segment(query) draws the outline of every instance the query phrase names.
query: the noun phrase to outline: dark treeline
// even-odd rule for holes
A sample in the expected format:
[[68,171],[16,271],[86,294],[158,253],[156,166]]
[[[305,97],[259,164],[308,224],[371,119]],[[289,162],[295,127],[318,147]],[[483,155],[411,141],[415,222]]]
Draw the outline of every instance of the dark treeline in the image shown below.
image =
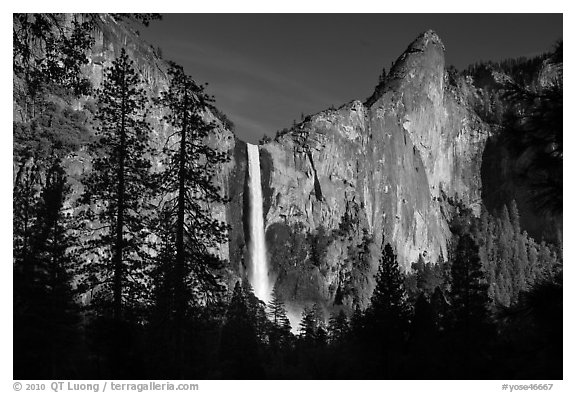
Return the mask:
[[[290,326],[284,301],[275,288],[270,304],[261,303],[246,280],[227,288],[222,277],[225,263],[211,251],[226,241],[227,225],[213,218],[210,207],[228,202],[211,181],[220,164],[227,162],[228,156],[205,143],[217,124],[205,121],[205,112],[214,110],[212,98],[176,64],[170,63],[168,88],[158,97],[148,97],[133,61],[123,49],[105,72],[100,89],[94,89],[80,72],[90,40],[91,16],[69,20],[59,15],[15,14],[14,70],[21,94],[15,97],[23,119],[14,124],[15,179],[14,184],[14,377],[18,379],[216,379],[428,378],[432,379],[473,378],[562,378],[562,272],[561,249],[547,243],[537,243],[520,228],[518,210],[513,203],[494,216],[485,211],[478,217],[457,201],[449,201],[454,213],[451,228],[454,237],[446,255],[433,264],[415,260],[409,273],[401,270],[394,249],[384,240],[374,289],[369,306],[326,315],[319,305],[304,309],[299,327]],[[162,111],[162,122],[171,133],[161,151],[150,144],[150,111]],[[76,153],[90,161],[91,169],[80,176],[82,186],[70,180],[66,163]],[[52,95],[72,97],[92,92],[84,111],[74,111]],[[121,15],[117,19],[132,18],[146,24],[157,16],[147,14]],[[320,256],[323,242],[317,241],[313,251]],[[61,63],[74,73],[66,74],[59,70]],[[56,50],[70,45],[78,51]]]

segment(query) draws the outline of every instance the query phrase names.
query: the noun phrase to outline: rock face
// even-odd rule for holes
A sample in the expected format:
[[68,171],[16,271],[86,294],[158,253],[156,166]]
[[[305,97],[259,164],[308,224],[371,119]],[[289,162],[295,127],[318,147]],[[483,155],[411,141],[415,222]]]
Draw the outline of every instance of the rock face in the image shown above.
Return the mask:
[[[304,274],[300,266],[289,266],[279,261],[276,244],[271,247],[271,263],[278,275],[278,284],[293,302],[321,301],[325,305],[365,305],[372,289],[372,278],[382,242],[390,242],[397,251],[400,263],[407,267],[419,257],[435,262],[441,253],[446,256],[446,245],[450,236],[443,202],[446,197],[457,197],[470,206],[479,202],[481,189],[480,172],[482,153],[489,130],[463,102],[456,87],[449,84],[444,67],[444,46],[436,34],[429,30],[416,39],[396,62],[387,78],[366,102],[354,101],[334,110],[328,110],[312,116],[285,134],[262,146],[262,152],[270,163],[262,170],[269,171],[269,180],[263,185],[270,205],[266,209],[266,225],[270,241],[277,241],[278,233],[294,227],[314,235],[321,226],[323,232],[331,233],[323,258]],[[367,233],[374,241],[361,280],[350,280],[345,277],[354,276],[358,267],[350,265],[351,248],[362,248],[362,238]],[[356,218],[351,236],[342,236],[342,227],[351,216]],[[305,258],[312,259],[309,251]],[[300,272],[295,278],[293,271]]]
[[[401,264],[406,268],[421,256],[426,260],[435,262],[441,253],[445,255],[450,234],[447,224],[449,213],[444,203],[447,197],[455,197],[470,205],[477,204],[481,194],[480,166],[488,129],[466,105],[461,90],[450,83],[444,68],[444,46],[436,34],[429,30],[416,39],[397,61],[386,79],[365,102],[353,101],[338,108],[324,111],[310,117],[273,141],[260,146],[260,154],[266,235],[269,263],[277,285],[294,315],[303,305],[315,302],[327,308],[366,306],[371,294],[382,243],[389,242],[395,247]],[[248,254],[249,230],[248,170],[246,146],[211,113],[206,113],[207,120],[215,120],[220,126],[209,142],[230,154],[231,160],[221,168],[215,181],[232,201],[224,206],[211,206],[213,214],[230,225],[230,241],[215,252],[228,261],[225,277],[229,284],[245,276],[250,258]],[[89,56],[90,62],[83,70],[97,88],[101,82],[103,73],[124,46],[135,63],[151,96],[156,96],[168,86],[167,64],[129,28],[103,14],[101,30],[95,32],[96,42]],[[69,156],[65,164],[76,196],[82,191],[81,174],[90,169],[89,155],[82,151]],[[153,109],[150,117],[155,145],[161,148],[170,132],[162,119],[162,110]],[[68,104],[76,110],[88,112],[93,97],[85,97]],[[15,174],[23,163],[15,157]]]

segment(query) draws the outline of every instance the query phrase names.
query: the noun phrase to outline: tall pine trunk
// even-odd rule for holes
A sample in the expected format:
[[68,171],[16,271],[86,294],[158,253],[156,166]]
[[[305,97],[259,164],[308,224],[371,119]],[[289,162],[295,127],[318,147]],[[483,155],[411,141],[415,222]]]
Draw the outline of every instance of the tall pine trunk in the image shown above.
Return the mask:
[[116,250],[114,266],[114,319],[117,326],[120,325],[122,318],[122,265],[123,247],[124,205],[125,183],[124,174],[125,176],[125,145],[126,141],[125,118],[126,114],[125,107],[126,88],[124,79],[122,86],[121,124],[120,125],[120,145],[118,170],[117,201],[117,214],[116,237],[115,245]]
[[185,90],[184,105],[184,115],[182,123],[179,158],[178,189],[178,205],[177,222],[176,245],[176,259],[174,268],[175,302],[175,331],[176,345],[175,362],[177,377],[181,377],[182,349],[182,329],[183,315],[185,311],[184,276],[185,251],[184,246],[185,205],[186,169],[186,141],[188,124],[187,114],[188,96],[188,92]]

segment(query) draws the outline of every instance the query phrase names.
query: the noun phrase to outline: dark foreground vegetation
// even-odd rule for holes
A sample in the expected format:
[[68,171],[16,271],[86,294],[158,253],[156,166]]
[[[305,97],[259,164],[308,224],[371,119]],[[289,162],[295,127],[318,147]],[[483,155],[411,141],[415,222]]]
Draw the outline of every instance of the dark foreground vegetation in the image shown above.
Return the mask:
[[[537,245],[513,228],[513,222],[484,217],[473,219],[468,212],[459,217],[473,222],[469,227],[455,229],[455,246],[446,261],[432,264],[420,261],[413,264],[413,272],[407,275],[400,271],[393,249],[385,244],[371,304],[366,310],[357,309],[349,315],[342,311],[325,316],[319,305],[305,310],[295,336],[292,332],[283,303],[276,292],[267,306],[256,298],[248,282],[238,282],[232,292],[222,300],[203,305],[187,304],[180,318],[182,333],[176,336],[175,318],[164,306],[167,299],[159,292],[147,310],[127,310],[120,326],[105,311],[81,310],[76,305],[65,273],[54,272],[52,279],[36,265],[36,273],[16,274],[15,378],[111,378],[260,379],[264,378],[291,379],[467,379],[562,379],[562,272],[555,253],[545,245]],[[510,236],[504,244],[489,246],[478,236],[489,230],[489,242]],[[502,266],[486,264],[502,260]]]

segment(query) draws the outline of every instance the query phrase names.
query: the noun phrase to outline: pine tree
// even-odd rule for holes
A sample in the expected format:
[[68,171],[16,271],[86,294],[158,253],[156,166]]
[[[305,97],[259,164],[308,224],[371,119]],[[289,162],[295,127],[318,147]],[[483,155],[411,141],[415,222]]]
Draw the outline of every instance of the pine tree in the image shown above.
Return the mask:
[[[90,81],[81,73],[81,68],[89,63],[88,52],[94,44],[94,29],[100,22],[100,15],[87,13],[79,14],[45,13],[13,13],[13,66],[14,74],[24,80],[26,90],[25,99],[33,104],[39,95],[48,87],[64,88],[75,95],[88,95],[91,91]],[[161,18],[159,14],[110,14],[118,21],[129,18],[148,26],[150,21]]]
[[449,305],[446,299],[445,294],[441,288],[436,288],[430,300],[430,304],[434,314],[434,321],[435,331],[439,332],[443,332],[447,328],[449,313]]
[[507,238],[511,238],[514,232],[514,225],[511,219],[508,207],[505,204],[502,209],[501,216],[501,222],[503,233]]
[[483,205],[480,219],[479,232],[477,237],[479,245],[479,256],[485,271],[487,280],[489,285],[488,293],[489,297],[492,301],[496,298],[497,274],[497,262],[494,238],[494,225],[492,217]]
[[452,324],[450,331],[454,346],[455,360],[455,368],[460,370],[456,372],[465,378],[469,378],[476,369],[477,361],[482,359],[482,349],[486,347],[486,342],[490,335],[490,326],[487,309],[489,300],[488,295],[488,288],[478,253],[478,247],[472,237],[466,234],[459,239],[454,257],[452,268],[453,283],[450,295],[451,300]]
[[[147,109],[147,98],[133,64],[123,48],[120,55],[105,73],[102,85],[97,94],[99,107],[96,116],[99,123],[97,134],[98,139],[90,146],[94,155],[91,171],[84,181],[84,193],[79,201],[87,207],[83,216],[89,223],[87,228],[91,234],[86,252],[91,260],[83,270],[85,289],[93,289],[107,297],[109,290],[112,294],[112,311],[117,325],[122,321],[125,306],[136,307],[142,302],[141,295],[146,293],[147,279],[144,263],[145,255],[143,251],[148,233],[144,225],[142,212],[145,206],[143,198],[148,192],[146,181],[150,164],[146,156],[149,151],[148,142],[149,126],[146,121]],[[104,300],[105,306],[110,302]]]
[[416,271],[416,284],[417,288],[421,293],[425,293],[427,296],[431,296],[437,286],[441,286],[443,282],[441,261],[436,264],[425,262],[421,254],[419,258],[418,262],[412,264],[412,268]]
[[446,260],[442,252],[441,252],[438,259],[437,263],[440,271],[441,280],[442,282],[441,289],[444,293],[448,292],[451,286],[452,279],[451,276],[451,264],[452,266],[450,259]]
[[[517,205],[514,199],[510,204],[510,215],[511,233],[507,233],[507,239],[511,241],[508,245],[511,251],[511,258],[509,268],[511,275],[511,284],[512,292],[510,297],[514,303],[518,298],[519,293],[526,288],[525,272],[527,261],[526,245],[521,232],[520,223],[520,218]],[[510,232],[510,228],[506,225],[505,226]],[[504,211],[505,216],[506,211]]]
[[257,345],[257,336],[249,314],[248,308],[240,282],[237,282],[235,286],[226,316],[226,320],[222,329],[219,357],[222,376],[227,379],[256,379],[262,377],[262,369],[260,363]]
[[510,220],[510,216],[507,206],[503,206],[500,216],[497,220],[495,232],[496,240],[495,264],[496,268],[496,299],[499,303],[507,306],[514,301],[513,275],[511,271],[514,265],[514,248],[515,242],[513,226]]
[[268,317],[274,325],[280,327],[285,325],[285,321],[288,320],[284,303],[280,297],[279,291],[277,286],[275,285],[272,293],[270,302],[268,304]]
[[27,261],[30,254],[32,231],[37,215],[37,207],[39,202],[40,174],[38,166],[34,164],[28,165],[24,164],[19,170],[13,191],[13,256],[15,265],[25,272],[30,271],[30,265]]
[[387,68],[383,67],[382,71],[379,77],[379,81],[378,79],[379,84],[383,83],[385,81],[386,77],[386,69]]
[[438,365],[434,363],[441,363],[438,352],[440,339],[437,320],[438,314],[431,303],[429,302],[424,294],[420,294],[414,306],[414,312],[410,326],[410,336],[409,340],[411,357],[410,365],[412,370],[416,373],[415,378],[430,378],[434,375],[431,371]]
[[435,318],[437,314],[424,294],[420,294],[414,306],[414,312],[410,327],[410,339],[412,350],[419,355],[417,359],[422,358],[426,359],[431,355],[429,350],[435,343],[437,339]]
[[311,344],[315,342],[317,337],[317,326],[318,326],[315,314],[315,310],[313,308],[305,307],[302,313],[302,317],[299,326],[300,338],[304,340],[304,342]]
[[528,238],[527,249],[528,256],[528,260],[526,270],[526,276],[528,284],[531,285],[533,284],[537,277],[537,271],[538,261],[539,255],[538,246],[536,242],[532,238]]
[[88,94],[91,88],[89,80],[84,77],[81,72],[81,67],[89,62],[86,51],[95,43],[92,31],[95,25],[93,16],[88,14],[68,16],[64,14],[14,14],[13,15],[13,64],[14,74],[25,82],[24,91],[20,99],[28,115],[33,117],[37,114],[36,105],[39,98],[46,93],[46,88],[64,88],[76,95]]
[[35,226],[31,244],[32,253],[35,258],[47,265],[50,277],[54,278],[60,275],[68,276],[67,271],[71,262],[71,248],[73,244],[68,228],[70,224],[70,219],[64,212],[64,201],[70,191],[70,187],[67,183],[66,174],[57,158],[46,173],[45,186],[41,193]]
[[543,240],[539,245],[539,255],[537,271],[537,277],[541,278],[549,278],[554,275],[554,269],[557,262],[555,255]]
[[149,331],[152,335],[151,342],[153,343],[152,352],[154,357],[156,372],[166,377],[180,378],[181,365],[183,361],[177,348],[183,344],[180,337],[176,338],[174,332],[177,317],[174,312],[177,302],[173,288],[174,274],[173,264],[175,252],[175,245],[173,228],[167,211],[159,209],[157,216],[151,218],[155,229],[154,233],[158,236],[154,245],[155,254],[152,271],[150,273],[153,283],[153,305],[151,309]]
[[220,193],[220,189],[214,184],[213,179],[222,164],[228,161],[227,153],[219,151],[209,146],[207,139],[216,127],[215,122],[206,122],[205,117],[212,106],[213,101],[204,91],[204,86],[199,85],[190,77],[185,74],[182,67],[170,62],[169,74],[170,82],[168,90],[162,92],[156,103],[167,110],[164,119],[174,132],[169,136],[164,152],[165,156],[165,170],[158,174],[157,182],[160,195],[165,202],[160,206],[163,218],[171,223],[162,229],[173,232],[169,235],[159,234],[165,241],[174,243],[164,246],[174,251],[166,262],[167,270],[166,278],[170,280],[164,284],[174,300],[171,312],[174,316],[175,354],[176,367],[181,367],[183,326],[187,315],[189,304],[196,305],[216,300],[223,293],[224,287],[219,278],[219,272],[224,262],[212,252],[227,239],[227,225],[212,216],[212,206],[228,201]]
[[367,344],[370,345],[369,350],[374,358],[374,362],[381,365],[378,371],[378,378],[391,378],[395,376],[397,364],[393,360],[401,351],[407,335],[409,323],[409,310],[406,292],[404,286],[404,278],[397,261],[397,257],[389,243],[384,246],[376,279],[376,285],[371,298],[371,303],[366,313]]
[[369,309],[370,321],[374,328],[378,330],[384,329],[397,338],[401,337],[407,326],[409,312],[407,302],[407,296],[404,286],[404,278],[401,272],[397,261],[397,257],[389,243],[387,243],[384,248],[378,272],[376,276],[376,286],[371,298],[371,304]]
[[451,302],[454,315],[456,328],[462,330],[469,340],[475,328],[478,328],[486,323],[487,319],[487,307],[488,303],[487,286],[478,254],[478,247],[472,238],[468,235],[464,235],[459,240],[454,258],[455,258],[452,268],[452,275],[453,281],[451,293]]
[[350,319],[350,331],[351,335],[354,340],[359,341],[366,336],[364,334],[365,325],[364,314],[357,304]]
[[151,21],[158,20],[162,20],[162,15],[157,13],[112,13],[111,16],[117,21],[123,21],[124,19],[128,19],[139,23],[146,27],[148,27]]
[[301,320],[299,326],[299,341],[302,346],[300,347],[304,352],[308,352],[313,348],[323,347],[327,341],[327,334],[322,310],[318,304],[314,304],[312,307],[306,306],[302,312]]
[[518,233],[515,237],[515,249],[514,268],[513,266],[514,274],[513,280],[514,284],[514,299],[517,300],[520,292],[525,291],[527,287],[527,283],[526,272],[528,264],[527,243],[527,238],[525,233]]
[[327,344],[328,338],[328,333],[324,324],[322,323],[317,327],[316,334],[316,340],[315,344],[319,347],[323,348]]
[[520,220],[520,216],[516,200],[513,199],[510,203],[510,220],[512,225],[513,231],[515,235],[519,235],[521,233]]
[[414,316],[411,322],[411,335],[418,338],[416,340],[424,342],[431,339],[431,336],[434,331],[434,313],[431,305],[424,294],[422,292],[418,298],[414,306]]
[[284,304],[280,297],[279,291],[277,286],[274,286],[271,299],[268,305],[268,317],[271,322],[269,335],[271,348],[276,349],[288,343],[291,333],[291,327],[289,319],[288,320],[286,309]]
[[175,313],[184,315],[186,302],[192,301],[196,303],[214,299],[223,289],[216,273],[223,263],[211,251],[227,239],[227,225],[212,217],[211,205],[227,202],[213,182],[213,178],[219,169],[219,165],[228,161],[227,154],[218,151],[207,144],[207,139],[216,127],[216,123],[207,123],[205,116],[212,106],[212,100],[204,91],[204,87],[185,74],[182,67],[172,63],[169,70],[170,84],[168,90],[162,93],[157,103],[169,111],[164,119],[173,129],[173,133],[168,137],[170,142],[174,137],[175,143],[165,148],[166,160],[166,170],[160,174],[159,187],[167,202],[161,207],[166,213],[164,218],[171,222],[174,234],[168,239],[173,239],[175,254],[172,265],[174,269],[172,286],[177,300]]
[[267,332],[268,334],[269,321],[266,314],[266,304],[256,296],[250,283],[247,279],[243,279],[241,284],[249,315],[251,319],[251,322],[254,327],[259,342],[264,342],[268,341]]
[[14,280],[15,374],[27,379],[36,378],[56,378],[65,376],[66,368],[71,366],[79,342],[78,310],[73,297],[70,272],[72,261],[71,248],[73,244],[68,229],[70,225],[63,212],[63,202],[69,191],[64,171],[57,160],[46,172],[46,182],[36,206],[37,216],[31,231],[29,248],[26,258],[27,270],[21,269],[19,263],[15,265]]
[[338,344],[343,343],[346,339],[348,335],[350,327],[349,326],[348,319],[344,311],[340,310],[339,314],[332,314],[329,320],[328,329],[328,335],[331,344]]

